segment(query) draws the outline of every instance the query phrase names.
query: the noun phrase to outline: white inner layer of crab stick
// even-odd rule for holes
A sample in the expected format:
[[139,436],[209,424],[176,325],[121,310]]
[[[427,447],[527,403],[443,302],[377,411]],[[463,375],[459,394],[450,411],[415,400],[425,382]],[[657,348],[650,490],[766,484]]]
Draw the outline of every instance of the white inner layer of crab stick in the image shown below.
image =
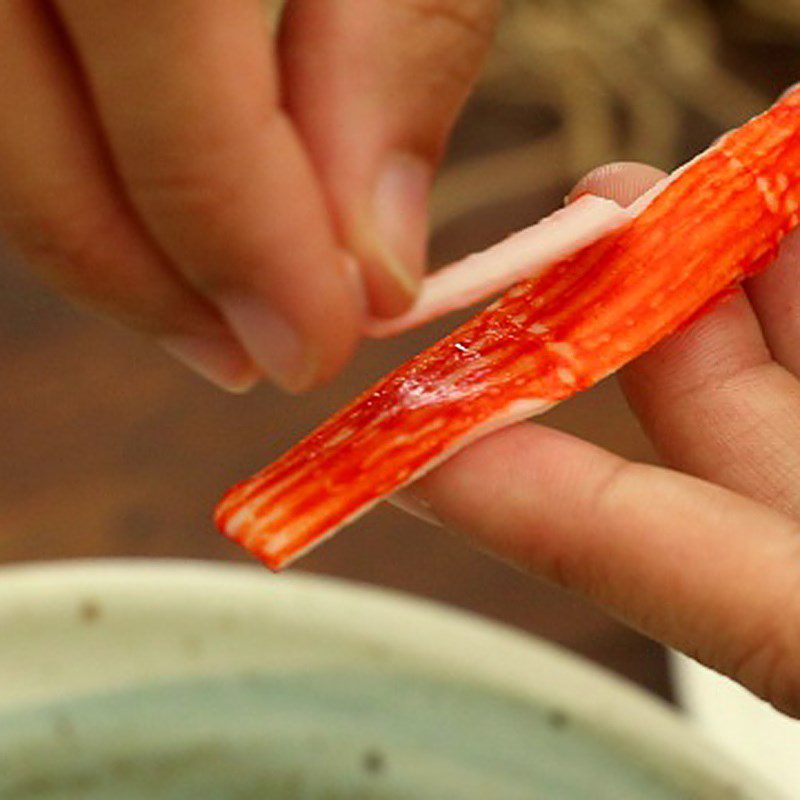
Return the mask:
[[391,319],[373,319],[368,322],[365,333],[369,336],[379,338],[393,335],[418,326],[452,311],[468,307],[502,291],[520,280],[535,277],[555,263],[573,254],[631,221],[636,214],[611,200],[592,195],[584,195],[565,207],[483,251],[469,256],[437,271],[425,280],[419,296],[409,312]]

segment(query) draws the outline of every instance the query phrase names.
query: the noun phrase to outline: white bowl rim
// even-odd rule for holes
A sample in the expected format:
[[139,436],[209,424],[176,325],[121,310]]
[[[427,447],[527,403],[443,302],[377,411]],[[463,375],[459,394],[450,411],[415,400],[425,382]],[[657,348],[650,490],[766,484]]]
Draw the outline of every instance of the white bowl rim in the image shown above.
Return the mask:
[[[266,619],[277,614],[287,623],[390,648],[401,661],[432,674],[462,678],[494,689],[514,692],[548,708],[555,708],[626,745],[651,762],[671,764],[675,771],[688,771],[737,786],[748,797],[775,798],[773,790],[717,750],[683,715],[658,698],[571,653],[516,630],[465,611],[384,588],[300,571],[275,575],[257,565],[183,559],[100,559],[12,564],[0,567],[0,654],[10,651],[1,645],[6,621],[21,610],[38,614],[62,614],[80,598],[99,597],[136,608],[175,606],[194,615],[208,612],[217,594],[209,588],[224,590],[226,601],[254,616]],[[0,691],[0,711],[10,703]],[[55,686],[54,691],[69,691],[69,686]]]

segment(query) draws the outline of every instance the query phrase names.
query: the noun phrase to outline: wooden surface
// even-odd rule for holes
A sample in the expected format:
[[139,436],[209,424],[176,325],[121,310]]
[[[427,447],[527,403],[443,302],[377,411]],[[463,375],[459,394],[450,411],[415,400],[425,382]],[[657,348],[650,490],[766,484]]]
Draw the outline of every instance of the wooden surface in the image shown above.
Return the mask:
[[[0,562],[99,557],[182,557],[246,561],[242,552],[215,533],[209,516],[220,491],[274,457],[374,378],[451,325],[452,321],[397,341],[365,347],[354,365],[333,386],[301,399],[288,398],[265,386],[244,397],[231,397],[207,386],[137,336],[81,313],[43,287],[8,255],[0,257],[0,351],[3,367],[0,413],[3,453],[0,463]],[[298,568],[391,587],[469,609],[561,644],[659,693],[669,693],[662,648],[626,629],[578,599],[478,553],[461,540],[385,506],[302,561]],[[550,413],[547,422],[582,434],[631,457],[648,459],[650,452],[612,381]],[[483,227],[470,224],[435,247],[442,258],[538,216],[552,197],[482,218]],[[281,580],[265,571],[264,580]]]

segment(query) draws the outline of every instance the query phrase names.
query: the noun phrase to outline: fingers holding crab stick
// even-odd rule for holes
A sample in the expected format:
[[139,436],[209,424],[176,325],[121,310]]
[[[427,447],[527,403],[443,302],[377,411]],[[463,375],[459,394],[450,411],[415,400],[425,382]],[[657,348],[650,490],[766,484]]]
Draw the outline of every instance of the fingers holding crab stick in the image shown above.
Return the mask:
[[663,458],[672,466],[720,484],[798,517],[800,511],[800,382],[771,356],[755,314],[742,291],[685,330],[661,344],[622,371],[622,382],[633,407]]
[[[622,384],[645,429],[668,464],[733,489],[789,513],[800,514],[800,492],[797,488],[800,474],[800,384],[772,357],[755,312],[743,291],[735,291],[717,307],[637,359],[621,372]],[[638,164],[611,164],[589,173],[574,191],[590,191],[627,205],[665,175],[658,170]],[[796,237],[784,240],[778,262],[754,279],[764,312],[778,313],[778,291],[791,298],[790,275],[797,250]],[[780,345],[792,331],[769,319],[768,330]],[[790,364],[794,350],[786,347],[786,358]]]
[[[631,222],[554,264],[538,278],[522,281],[478,316],[391,373],[271,465],[231,489],[217,507],[216,520],[220,530],[274,568],[280,568],[480,437],[538,413],[615,372],[709,309],[709,304],[774,259],[779,242],[800,220],[764,193],[763,181],[777,181],[778,174],[800,174],[800,95],[792,95],[732,133],[634,203]],[[785,186],[785,198],[800,189],[794,184]]]
[[[793,518],[717,486],[669,470],[631,463],[567,435],[527,423],[485,438],[460,453],[398,497],[398,505],[427,520],[464,532],[482,547],[592,599],[629,624],[731,676],[785,712],[800,716],[800,574],[797,567],[800,527]],[[800,393],[796,380],[772,360],[752,309],[742,292],[625,368],[625,384],[646,426],[669,461],[787,511],[798,512],[797,474],[800,467]],[[637,166],[610,168],[587,177],[582,183],[627,203],[660,175]]]
[[388,318],[405,311],[415,299],[426,260],[429,191],[452,127],[489,50],[501,8],[500,0],[372,0],[293,0],[285,5],[278,40],[284,105],[296,123],[324,189],[343,246],[353,253],[360,266],[370,309],[376,318]]
[[461,452],[416,485],[412,492],[427,514],[474,540],[479,546],[585,596],[637,629],[731,676],[785,712],[800,716],[800,540],[798,524],[788,517],[730,491],[666,469],[631,463],[568,435],[528,423],[492,435]]
[[560,209],[537,223],[514,234],[484,251],[473,254],[439,270],[424,280],[421,291],[415,303],[406,313],[391,319],[368,319],[365,334],[375,338],[384,338],[412,329],[453,311],[469,307],[495,295],[522,279],[532,279],[546,271],[553,263],[576,253],[582,248],[619,229],[631,221],[632,215],[613,201],[586,193],[566,207]]
[[578,181],[566,198],[566,202],[571,206],[587,194],[614,202],[623,207],[628,207],[649,190],[668,177],[667,173],[647,164],[636,162],[613,162],[599,167],[591,171]]

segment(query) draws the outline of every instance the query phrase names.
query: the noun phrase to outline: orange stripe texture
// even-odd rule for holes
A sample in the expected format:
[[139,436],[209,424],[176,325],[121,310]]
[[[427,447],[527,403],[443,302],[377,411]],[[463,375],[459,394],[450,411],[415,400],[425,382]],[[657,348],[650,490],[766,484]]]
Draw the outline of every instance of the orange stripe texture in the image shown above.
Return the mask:
[[627,226],[553,266],[540,278],[519,283],[485,311],[380,381],[269,467],[230,490],[218,506],[216,520],[223,533],[242,544],[272,568],[279,568],[378,500],[394,492],[481,427],[500,419],[518,401],[558,402],[604,378],[680,327],[734,284],[771,262],[781,238],[799,223],[800,196],[800,93],[799,89],[784,97],[770,110],[725,137],[682,172]]

